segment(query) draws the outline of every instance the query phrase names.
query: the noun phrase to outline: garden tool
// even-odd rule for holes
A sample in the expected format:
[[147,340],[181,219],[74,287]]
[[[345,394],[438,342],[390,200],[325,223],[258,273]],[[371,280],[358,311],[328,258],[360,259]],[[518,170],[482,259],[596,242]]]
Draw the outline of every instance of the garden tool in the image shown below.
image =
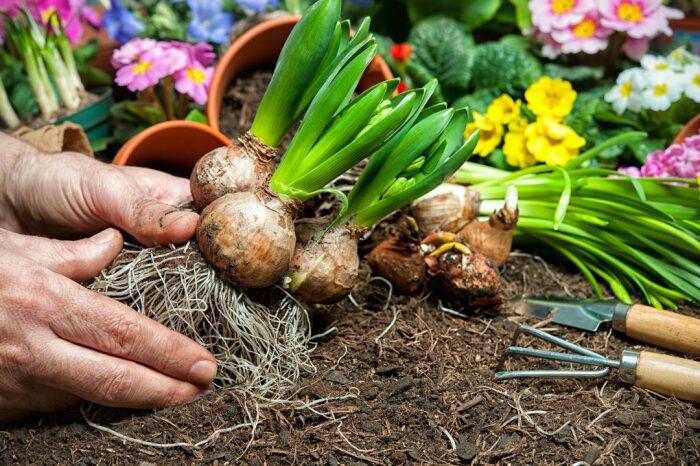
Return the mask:
[[597,333],[603,324],[612,322],[612,328],[636,340],[689,355],[700,355],[700,319],[695,318],[638,304],[629,305],[614,301],[585,300],[581,301],[569,301],[552,298],[516,298],[514,302],[516,314],[532,316],[540,320],[551,318],[553,323]]
[[604,356],[538,329],[523,324],[520,331],[537,337],[570,351],[574,354],[512,346],[507,349],[506,353],[602,367],[597,370],[544,370],[500,371],[495,374],[495,379],[502,380],[516,378],[597,378],[607,376],[612,368],[618,369],[618,375],[621,381],[662,394],[693,402],[700,402],[700,362],[644,351],[624,350],[619,360],[609,359]]

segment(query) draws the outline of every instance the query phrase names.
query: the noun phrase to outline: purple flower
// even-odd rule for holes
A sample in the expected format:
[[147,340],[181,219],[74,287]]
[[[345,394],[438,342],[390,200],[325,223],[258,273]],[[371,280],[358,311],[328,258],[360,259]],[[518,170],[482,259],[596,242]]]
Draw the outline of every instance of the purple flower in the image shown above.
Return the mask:
[[203,105],[207,103],[209,86],[213,77],[214,67],[205,67],[197,62],[191,62],[182,70],[175,74],[175,88],[179,93],[188,95],[198,104]]
[[103,23],[110,37],[116,40],[121,44],[124,44],[134,37],[138,36],[144,31],[145,27],[142,20],[133,13],[126,9],[121,5],[120,0],[111,0],[111,8],[106,11],[103,19]]
[[172,41],[162,43],[163,47],[171,47],[183,51],[188,56],[189,62],[197,62],[206,67],[211,65],[214,61],[216,56],[211,45],[207,43],[202,43],[192,44],[181,42]]
[[139,61],[141,55],[147,51],[158,47],[158,43],[152,39],[142,39],[136,38],[131,40],[118,49],[114,50],[111,60],[112,66],[117,70],[125,66]]
[[236,3],[246,10],[256,13],[261,13],[265,11],[269,8],[279,8],[279,0],[236,0]]
[[200,42],[206,42],[220,44],[228,42],[229,33],[234,23],[235,17],[231,14],[223,11],[221,0],[186,0],[192,14],[192,18],[188,28],[188,34],[194,39]]
[[686,139],[683,144],[675,144],[664,150],[655,151],[648,156],[643,166],[639,170],[635,167],[619,168],[618,171],[635,177],[672,178],[695,178],[700,175],[700,134]]
[[117,71],[115,82],[119,85],[127,87],[131,92],[142,91],[159,83],[161,79],[174,74],[183,69],[187,64],[187,55],[182,51],[172,48],[164,48],[158,43],[156,46],[140,54],[137,60],[130,64],[124,65]]

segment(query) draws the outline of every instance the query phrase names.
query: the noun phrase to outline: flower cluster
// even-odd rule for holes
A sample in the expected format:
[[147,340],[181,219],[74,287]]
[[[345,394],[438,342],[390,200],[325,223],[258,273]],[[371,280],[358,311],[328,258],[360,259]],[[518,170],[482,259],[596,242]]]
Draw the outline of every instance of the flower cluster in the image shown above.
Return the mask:
[[[48,24],[52,17],[58,17],[65,30],[66,36],[73,43],[78,42],[82,36],[83,30],[81,21],[84,21],[96,28],[101,26],[101,18],[95,9],[88,5],[85,0],[35,0],[31,1],[19,0],[0,0],[0,14],[5,13],[13,17],[26,5],[32,15],[36,20],[44,25]],[[0,22],[5,23],[2,19]]]
[[209,44],[200,44],[194,45],[185,43],[157,41],[150,39],[133,39],[114,52],[112,58],[112,64],[117,70],[115,82],[119,85],[126,87],[132,92],[143,91],[156,85],[166,78],[173,78],[175,90],[181,94],[190,96],[196,103],[203,105],[207,103],[208,90],[213,73],[214,52]]
[[700,176],[700,134],[686,139],[683,144],[675,144],[663,151],[657,151],[650,154],[641,168],[635,167],[622,167],[617,170],[627,175],[635,177],[676,178],[687,178],[692,179]]
[[529,4],[535,36],[544,44],[543,53],[551,59],[561,54],[581,53],[594,54],[608,47],[609,37],[617,32],[625,34],[626,40],[623,51],[633,59],[639,59],[648,49],[649,41],[660,34],[673,35],[668,20],[683,18],[683,13],[679,10],[666,7],[661,0],[529,0]]
[[478,128],[481,132],[481,137],[474,152],[483,157],[492,154],[503,140],[503,150],[506,162],[511,166],[525,168],[540,162],[555,166],[565,166],[579,155],[579,151],[587,142],[571,128],[563,123],[564,118],[571,112],[576,98],[576,93],[568,81],[543,77],[532,85],[525,93],[527,108],[537,118],[531,123],[522,113],[522,102],[506,94],[500,96],[491,103],[485,115],[474,111],[474,122],[468,125],[464,132],[468,137]]
[[641,59],[641,67],[626,70],[618,76],[616,84],[605,96],[605,100],[611,103],[616,113],[621,114],[628,110],[637,113],[644,109],[656,111],[664,111],[669,109],[671,105],[685,96],[694,101],[700,103],[700,59],[683,49],[677,49],[666,57],[661,57],[646,55]]

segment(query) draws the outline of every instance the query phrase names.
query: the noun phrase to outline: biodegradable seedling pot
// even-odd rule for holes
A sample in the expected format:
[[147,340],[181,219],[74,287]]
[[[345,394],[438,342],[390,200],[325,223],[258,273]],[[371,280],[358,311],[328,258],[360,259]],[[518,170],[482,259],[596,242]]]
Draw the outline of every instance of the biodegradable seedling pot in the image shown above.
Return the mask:
[[678,134],[673,141],[673,144],[680,144],[684,142],[688,138],[700,134],[700,115],[697,115],[684,126],[684,127]]
[[[254,26],[238,38],[227,51],[221,59],[216,67],[209,92],[207,115],[210,126],[216,130],[220,129],[219,124],[220,114],[223,98],[231,82],[239,75],[251,70],[274,67],[278,57],[286,40],[294,26],[300,19],[300,15],[292,15],[273,19]],[[362,91],[373,85],[394,78],[387,64],[380,56],[376,56],[365,72],[358,86],[358,90]]]
[[100,141],[110,137],[112,129],[112,116],[110,112],[111,107],[114,103],[112,92],[111,88],[103,88],[90,91],[100,96],[98,100],[74,113],[57,119],[52,123],[60,124],[66,121],[72,122],[81,126],[87,135],[89,141],[93,146]]
[[113,164],[138,166],[158,169],[176,175],[189,178],[192,170],[197,160],[210,151],[219,147],[233,144],[225,135],[201,123],[182,120],[175,120],[157,124],[148,128],[135,136],[124,145],[113,160]]

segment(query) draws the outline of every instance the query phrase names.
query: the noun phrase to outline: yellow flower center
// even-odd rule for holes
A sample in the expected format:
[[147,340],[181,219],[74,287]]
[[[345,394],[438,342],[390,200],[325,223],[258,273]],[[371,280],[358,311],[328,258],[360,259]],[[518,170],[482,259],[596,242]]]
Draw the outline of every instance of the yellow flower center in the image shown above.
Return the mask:
[[671,67],[668,64],[664,63],[660,63],[656,65],[655,69],[661,71],[667,70]]
[[133,69],[134,73],[139,75],[147,72],[151,69],[153,65],[150,62],[146,61],[142,61],[135,65]]
[[205,81],[206,77],[203,71],[199,69],[195,68],[190,68],[186,70],[186,77],[197,84],[201,84]]
[[700,86],[700,74],[697,74],[693,77],[692,82],[693,84],[697,86]]
[[556,14],[561,14],[565,13],[573,8],[576,4],[576,0],[553,0],[551,5],[552,7],[552,11]]
[[597,28],[595,22],[591,19],[586,19],[580,23],[573,28],[573,32],[576,37],[583,38],[588,38],[592,37],[595,33]]
[[633,4],[629,2],[624,2],[620,4],[617,10],[617,14],[619,18],[625,21],[636,23],[641,21],[644,17],[643,12],[641,6],[637,4]]
[[620,88],[620,93],[623,97],[628,98],[631,96],[632,92],[632,85],[630,81],[626,81]]
[[43,11],[42,15],[42,19],[44,24],[48,24],[49,20],[56,12],[57,11],[55,7],[52,6]]
[[668,88],[666,84],[659,84],[654,87],[654,93],[653,91],[654,96],[663,96],[667,94]]

